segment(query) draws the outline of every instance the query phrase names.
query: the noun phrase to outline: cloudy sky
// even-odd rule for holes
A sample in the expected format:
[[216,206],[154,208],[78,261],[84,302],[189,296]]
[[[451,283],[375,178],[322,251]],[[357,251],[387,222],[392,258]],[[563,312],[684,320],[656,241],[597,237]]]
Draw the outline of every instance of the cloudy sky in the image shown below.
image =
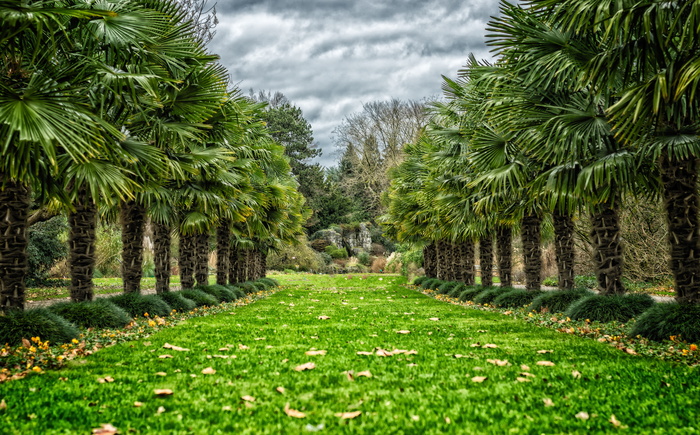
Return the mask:
[[217,15],[220,22],[210,46],[211,50],[220,55],[233,80],[247,94],[249,89],[281,92],[302,109],[306,118],[312,125],[316,142],[324,150],[319,162],[331,167],[337,159],[331,133],[348,115],[361,110],[363,103],[393,98],[418,100],[441,94],[441,74],[453,77],[465,63],[469,53],[474,53],[477,58],[490,58],[485,42],[485,26],[490,16],[497,14],[498,2],[491,0],[365,0],[357,1],[335,0],[226,0],[217,2]]

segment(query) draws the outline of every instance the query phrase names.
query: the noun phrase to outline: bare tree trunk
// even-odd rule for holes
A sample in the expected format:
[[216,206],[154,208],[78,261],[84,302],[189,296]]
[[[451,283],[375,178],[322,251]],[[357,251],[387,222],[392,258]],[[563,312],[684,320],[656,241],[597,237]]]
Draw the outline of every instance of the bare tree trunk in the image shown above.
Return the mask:
[[526,279],[526,290],[537,290],[541,289],[541,275],[542,265],[541,242],[541,218],[535,214],[523,216],[521,230],[521,236],[523,248],[523,255]]
[[669,239],[671,259],[671,269],[674,275],[676,299],[679,303],[697,304],[700,302],[700,234],[698,215],[700,208],[700,199],[698,195],[698,161],[692,157],[682,160],[672,160],[663,152],[659,163],[663,187],[663,193],[669,231]]
[[180,281],[182,289],[192,289],[194,286],[194,265],[195,235],[185,235],[180,233],[179,253],[179,257],[178,261],[180,274]]
[[492,286],[493,282],[493,238],[491,233],[480,238],[479,243],[480,270],[481,282],[481,286]]
[[140,293],[141,289],[140,285],[143,272],[143,240],[146,217],[146,209],[135,201],[127,201],[121,203],[122,242],[123,246],[122,257],[122,276],[125,293]]
[[0,312],[6,312],[14,309],[23,310],[26,296],[25,279],[28,267],[27,250],[28,241],[27,234],[27,222],[30,204],[30,191],[28,187],[20,183],[7,180],[7,177],[0,173],[0,177],[4,182],[0,181]]
[[162,224],[154,223],[154,262],[155,266],[156,290],[158,294],[170,291],[169,285],[170,283],[170,270],[171,234],[171,229],[168,225]]
[[208,285],[208,274],[209,240],[209,236],[208,232],[203,234],[199,234],[195,236],[194,274],[195,276],[197,286],[204,286]]
[[75,210],[69,213],[68,219],[70,227],[69,245],[70,253],[69,259],[71,280],[70,289],[70,297],[73,302],[91,301],[94,297],[93,281],[92,281],[95,263],[96,224],[97,220],[97,208],[89,191],[82,187],[77,193],[77,198],[74,204]]
[[237,247],[231,246],[229,253],[229,284],[236,284],[241,282],[239,274],[240,268],[240,251]]
[[[603,203],[592,215],[592,222],[591,241],[594,247],[597,283],[602,294],[609,295],[626,293],[622,280],[623,264],[623,249],[621,239],[617,206],[611,207],[609,203]],[[616,205],[620,201],[615,201]]]
[[458,249],[458,255],[460,258],[460,264],[459,275],[456,279],[467,285],[474,285],[474,273],[475,253],[474,244],[471,240],[460,243],[456,245]]
[[500,285],[503,287],[508,287],[512,286],[512,228],[504,226],[498,226],[496,235],[497,251],[499,271]]
[[229,274],[230,236],[230,229],[228,221],[224,220],[217,229],[217,246],[216,283],[219,285],[226,285]]
[[565,290],[573,289],[575,276],[574,267],[575,254],[574,251],[574,224],[570,215],[556,212],[553,215],[555,235],[555,255],[558,271],[558,289]]

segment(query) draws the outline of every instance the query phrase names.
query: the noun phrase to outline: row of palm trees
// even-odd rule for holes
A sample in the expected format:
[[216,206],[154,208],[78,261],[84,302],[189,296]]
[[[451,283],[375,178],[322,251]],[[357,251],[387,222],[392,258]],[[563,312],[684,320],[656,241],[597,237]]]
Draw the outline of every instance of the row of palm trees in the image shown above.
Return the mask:
[[395,238],[425,246],[426,273],[471,282],[471,272],[449,270],[451,257],[471,270],[474,263],[474,242],[480,244],[482,280],[490,284],[494,236],[501,283],[510,285],[511,238],[514,231],[521,232],[527,289],[539,289],[541,282],[540,230],[545,222],[554,230],[560,289],[573,288],[573,220],[586,213],[592,221],[591,243],[594,247],[598,285],[603,294],[622,294],[623,248],[617,216],[624,197],[631,195],[664,200],[669,232],[669,247],[678,303],[700,304],[700,234],[697,160],[700,156],[700,38],[700,1],[662,2],[651,0],[529,0],[518,6],[501,1],[499,18],[492,19],[486,31],[497,60],[492,64],[471,58],[456,80],[444,78],[446,101],[432,105],[432,119],[419,139],[406,147],[406,161],[393,171],[385,224]]
[[92,277],[95,261],[95,229],[98,217],[120,220],[123,245],[122,272],[125,292],[139,292],[142,273],[144,227],[149,220],[154,228],[157,292],[169,291],[171,238],[179,236],[179,264],[183,288],[207,283],[210,233],[217,232],[217,283],[238,282],[264,275],[264,259],[268,250],[296,238],[306,213],[282,147],[272,141],[261,116],[265,105],[251,102],[230,86],[228,72],[206,48],[177,2],[169,0],[107,1],[97,2],[75,0],[33,1],[0,0],[0,57],[2,76],[0,80],[0,216],[0,311],[24,308],[27,259],[27,227],[34,217],[61,212],[69,215],[70,230],[71,300],[80,301],[94,299]]

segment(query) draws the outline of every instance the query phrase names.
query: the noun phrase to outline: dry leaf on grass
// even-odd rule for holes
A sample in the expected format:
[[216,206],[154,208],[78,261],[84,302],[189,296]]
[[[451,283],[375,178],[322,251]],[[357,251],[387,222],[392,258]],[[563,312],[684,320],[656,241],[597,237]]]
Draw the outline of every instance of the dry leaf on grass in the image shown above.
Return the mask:
[[482,345],[479,343],[473,343],[475,344],[471,344],[470,347],[479,347]]
[[240,350],[246,350],[251,349],[247,346],[242,344],[239,344],[238,346]]
[[545,366],[550,367],[555,366],[555,363],[554,363],[550,361],[538,361],[536,364],[540,366]]
[[163,346],[163,348],[169,349],[177,351],[189,351],[189,349],[169,344],[170,343],[165,343]]
[[330,319],[330,317],[325,315],[321,315],[323,316],[318,316],[318,319],[322,320],[326,320]]
[[111,435],[118,434],[119,432],[117,428],[110,424],[102,424],[100,428],[97,428],[93,429],[91,433],[97,435]]
[[486,344],[481,347],[483,348],[497,348],[499,347],[495,344]]
[[436,317],[432,317],[430,318],[429,319],[429,320],[434,321],[439,321],[440,319]]
[[305,352],[305,355],[310,356],[326,355],[327,351],[325,350],[310,350]]
[[285,388],[280,386],[276,388],[276,391],[281,394],[284,394],[286,390],[285,389]]
[[162,359],[173,358],[173,356],[168,354],[163,354],[165,355],[160,355],[158,358]]
[[296,371],[302,371],[315,369],[316,367],[315,363],[311,362],[309,362],[298,366],[293,369]]
[[222,347],[224,348],[220,348],[217,350],[222,351],[227,351],[231,350],[227,347]]
[[609,420],[610,423],[614,425],[612,426],[619,427],[623,424],[616,418],[617,417],[613,414],[612,414]]
[[305,418],[306,414],[300,411],[293,409],[289,408],[289,403],[286,403],[284,407],[284,412],[289,416],[295,418]]
[[545,406],[548,407],[554,406],[554,402],[550,399],[548,398],[544,398],[543,401]]
[[588,413],[583,411],[578,413],[575,416],[576,418],[584,420],[588,420],[590,417]]
[[340,418],[343,419],[353,419],[357,417],[362,414],[362,411],[355,411],[353,412],[336,413],[335,416]]
[[483,383],[487,378],[488,377],[480,376],[475,376],[471,378],[471,381],[477,383]]
[[572,373],[571,373],[574,378],[577,379],[581,378],[581,373],[579,371],[575,370],[573,370]]
[[515,379],[519,382],[530,382],[530,380],[526,378],[522,377],[518,377]]
[[488,362],[497,366],[505,366],[509,365],[508,361],[506,360],[491,359],[487,359],[487,363]]
[[241,400],[248,402],[254,402],[256,399],[253,397],[249,395],[243,395],[245,396],[241,396]]
[[535,375],[528,372],[523,372],[519,374],[522,376],[527,377],[535,377]]
[[159,406],[156,413],[158,415],[163,413],[167,410],[162,406]]
[[400,331],[395,331],[399,334],[408,334],[411,332],[408,330],[398,330]]
[[160,396],[168,396],[173,394],[173,391],[170,389],[155,389],[154,392],[155,395]]
[[200,372],[203,374],[208,375],[212,375],[216,373],[216,370],[211,367],[207,367]]
[[521,370],[525,371],[529,371],[530,369],[530,367],[524,364],[520,366]]
[[134,402],[133,406],[135,407],[139,407],[143,406],[143,403],[141,402],[135,401],[137,402]]
[[369,370],[365,371],[362,371],[355,374],[356,377],[366,377],[370,378],[373,376]]
[[110,376],[106,376],[103,378],[98,378],[98,382],[101,383],[110,383],[114,382],[114,378],[113,378]]
[[553,353],[553,350],[538,350],[537,352],[538,354],[542,354]]
[[394,354],[390,352],[383,349],[377,349],[375,353],[378,356],[386,357],[389,356],[393,356]]
[[373,355],[373,353],[371,352],[363,351],[359,351],[358,350],[357,355],[365,355],[370,356],[368,355]]
[[156,372],[155,375],[160,376],[167,376],[167,373],[165,372]]

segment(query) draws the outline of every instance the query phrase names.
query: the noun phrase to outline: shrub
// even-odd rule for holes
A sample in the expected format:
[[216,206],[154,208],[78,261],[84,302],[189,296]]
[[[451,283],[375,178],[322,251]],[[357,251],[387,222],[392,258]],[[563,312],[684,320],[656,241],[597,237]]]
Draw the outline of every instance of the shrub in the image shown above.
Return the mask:
[[241,288],[236,286],[230,285],[228,285],[227,288],[228,288],[236,295],[236,299],[243,298],[245,298],[246,294]]
[[455,286],[446,294],[449,296],[455,298],[459,297],[459,296],[463,291],[467,289],[466,285],[462,283],[457,283],[459,284]]
[[58,261],[66,257],[68,252],[67,245],[65,242],[65,235],[68,229],[67,219],[63,216],[56,216],[46,221],[37,223],[31,226],[28,231],[27,259],[28,263],[28,269],[26,277],[27,286],[41,285],[48,277],[48,272]]
[[195,303],[197,307],[208,306],[214,306],[219,304],[218,299],[214,296],[197,289],[186,289],[179,292],[186,298],[191,300]]
[[493,289],[498,287],[469,286],[466,286],[466,289],[461,292],[459,296],[459,300],[463,302],[468,301],[472,301],[479,294],[484,291],[488,289]]
[[170,305],[172,309],[176,310],[178,312],[188,312],[192,310],[197,306],[195,302],[185,297],[179,292],[166,292],[158,294],[160,298]]
[[426,276],[422,276],[415,278],[412,284],[418,286],[422,284],[422,283],[430,278]]
[[107,299],[111,302],[117,305],[126,311],[130,316],[135,317],[142,316],[147,313],[151,316],[168,316],[172,309],[164,300],[155,295],[148,295],[146,296],[135,293],[128,293],[116,296]]
[[359,252],[356,256],[359,262],[363,265],[368,267],[372,264],[372,260],[369,253],[362,251],[363,252]]
[[510,292],[515,289],[511,287],[491,287],[484,290],[474,297],[473,301],[478,304],[489,304],[493,302],[496,298],[502,294]]
[[324,251],[334,259],[347,259],[348,257],[348,253],[346,249],[344,248],[340,248],[334,245],[330,245],[325,247]]
[[384,256],[380,256],[375,258],[373,260],[370,268],[372,273],[381,273],[385,271],[386,269],[387,264],[387,260]]
[[120,328],[131,322],[131,316],[123,309],[108,300],[102,299],[98,299],[94,301],[76,302],[71,302],[55,304],[49,307],[50,311],[81,327],[88,328]]
[[236,286],[242,289],[246,294],[255,293],[257,290],[255,286],[250,282],[242,282],[244,283],[240,283],[236,284]]
[[673,335],[690,343],[700,343],[700,305],[688,304],[679,304],[675,303],[660,303],[655,305],[640,316],[629,334],[633,336],[639,335],[657,341],[669,340]]
[[614,321],[625,322],[634,317],[635,313],[623,296],[617,295],[606,296],[604,295],[593,295],[581,299],[572,304],[567,310],[565,314],[572,319],[577,320],[588,319],[592,321],[609,322]]
[[457,282],[445,282],[439,286],[438,289],[438,293],[441,294],[446,294],[456,286],[460,284]]
[[268,288],[272,288],[280,286],[279,285],[279,283],[275,280],[271,278],[265,277],[264,277],[257,280],[259,282],[261,282],[266,284]]
[[441,285],[445,283],[446,282],[441,280],[433,278],[435,279],[431,279],[424,281],[422,285],[424,289],[428,289],[433,290],[438,289]]
[[79,332],[77,328],[65,319],[45,309],[23,310],[11,310],[4,316],[0,316],[0,343],[4,344],[15,345],[22,344],[22,338],[29,339],[33,337],[38,337],[43,341],[48,341],[52,343],[65,343],[78,336]]
[[554,287],[558,286],[558,278],[556,277],[547,277],[542,281],[542,285],[550,287]]
[[531,291],[520,289],[516,289],[499,295],[493,300],[493,304],[498,307],[507,308],[516,308],[528,305],[538,296],[539,296],[545,292],[538,290]]
[[596,277],[593,275],[578,275],[574,277],[574,284],[576,288],[597,289],[598,285]]
[[312,241],[310,243],[311,248],[312,248],[318,252],[325,252],[325,248],[331,244],[329,241],[323,238],[319,238]]
[[258,281],[250,281],[250,284],[254,287],[256,292],[259,291],[263,291],[267,289],[267,287],[265,284]]
[[656,304],[655,300],[651,296],[647,294],[627,294],[624,296],[624,300],[628,305],[634,314],[634,317],[636,317],[643,313]]
[[555,291],[545,292],[534,299],[528,308],[529,310],[540,311],[546,309],[550,312],[555,313],[564,313],[572,303],[584,297],[593,295],[593,293],[586,289],[571,289],[573,290]]
[[222,302],[231,302],[236,299],[236,295],[232,291],[225,287],[220,285],[209,285],[205,286],[199,286],[195,288],[211,295],[215,297]]

